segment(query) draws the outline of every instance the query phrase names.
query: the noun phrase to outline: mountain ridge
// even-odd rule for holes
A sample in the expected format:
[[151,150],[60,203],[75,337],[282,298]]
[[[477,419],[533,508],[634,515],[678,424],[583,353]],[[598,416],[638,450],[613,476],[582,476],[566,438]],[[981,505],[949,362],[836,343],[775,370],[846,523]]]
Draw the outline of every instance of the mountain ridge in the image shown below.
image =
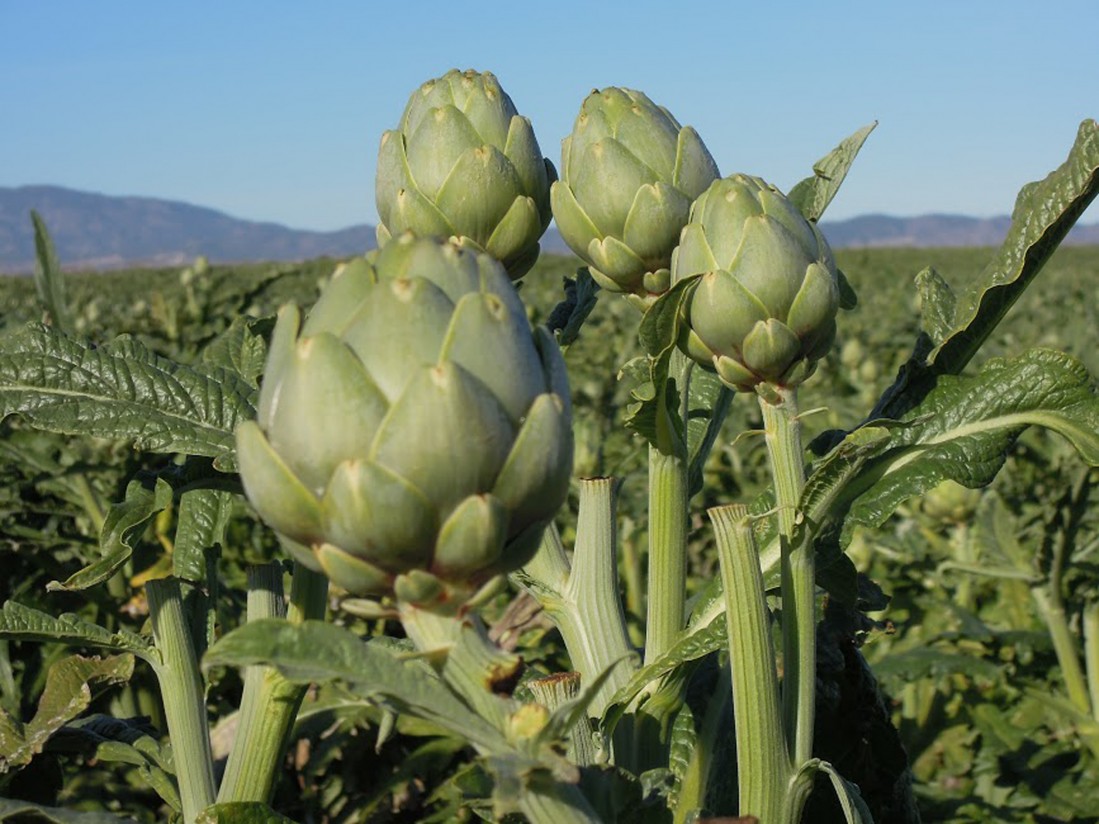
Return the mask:
[[[215,263],[301,260],[323,256],[344,257],[365,252],[375,246],[374,226],[360,224],[333,231],[299,230],[276,223],[236,218],[211,208],[155,197],[106,195],[49,185],[0,187],[0,273],[21,274],[34,270],[34,245],[29,210],[36,209],[47,224],[64,268],[72,270],[102,270],[135,266],[178,266],[202,254]],[[897,246],[991,246],[1000,244],[1010,224],[1010,217],[977,218],[960,215],[934,214],[909,217],[869,214],[838,221],[824,221],[821,228],[834,248]],[[1077,226],[1066,242],[1078,244],[1099,244],[1099,224]],[[541,242],[546,252],[566,253],[570,252],[553,226]]]

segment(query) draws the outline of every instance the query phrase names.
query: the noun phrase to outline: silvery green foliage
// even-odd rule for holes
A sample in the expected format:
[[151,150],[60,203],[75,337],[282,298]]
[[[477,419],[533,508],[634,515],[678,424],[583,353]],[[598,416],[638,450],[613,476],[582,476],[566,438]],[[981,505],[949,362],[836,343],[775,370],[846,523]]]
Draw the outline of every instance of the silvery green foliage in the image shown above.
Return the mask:
[[556,174],[552,164],[543,157],[528,119],[521,116],[493,74],[454,70],[421,86],[410,98],[397,129],[382,134],[376,180],[376,200],[380,221],[376,231],[380,247],[407,230],[419,235],[452,238],[460,245],[482,251],[502,262],[513,280],[523,276],[539,256],[539,240],[551,220],[549,191]]
[[646,298],[666,291],[670,284],[670,258],[689,215],[691,203],[719,174],[715,163],[693,127],[682,127],[672,115],[640,92],[614,87],[592,92],[584,101],[570,136],[562,142],[562,179],[553,185],[551,194],[554,217],[564,240],[589,266],[593,277],[605,288]]
[[551,336],[541,328],[532,333],[522,305],[502,266],[490,257],[446,242],[407,235],[394,239],[376,255],[342,266],[303,324],[295,307],[283,309],[274,331],[256,419],[237,429],[238,459],[245,491],[258,512],[282,537],[296,558],[356,595],[381,595],[397,589],[412,600],[429,599],[442,592],[468,589],[524,563],[536,549],[543,529],[566,497],[572,462],[571,409],[563,359]]
[[686,307],[688,328],[683,348],[691,358],[715,371],[729,387],[747,392],[762,382],[794,387],[811,375],[819,358],[827,352],[835,336],[835,318],[840,302],[838,278],[831,250],[821,234],[778,189],[755,177],[739,174],[716,181],[695,201],[671,265],[675,282],[700,274]]

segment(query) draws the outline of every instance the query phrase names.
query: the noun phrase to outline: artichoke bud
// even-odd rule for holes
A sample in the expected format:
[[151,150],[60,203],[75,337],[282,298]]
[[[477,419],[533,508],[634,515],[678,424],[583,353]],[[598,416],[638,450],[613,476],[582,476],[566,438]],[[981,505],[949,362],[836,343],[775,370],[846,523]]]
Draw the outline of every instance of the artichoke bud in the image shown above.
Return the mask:
[[452,70],[442,77],[427,82],[411,95],[398,128],[382,134],[376,178],[376,200],[380,221],[377,230],[378,246],[385,246],[395,236],[407,231],[420,235],[449,238],[458,245],[491,255],[501,262],[514,280],[524,275],[539,255],[539,240],[551,220],[549,189],[556,176],[553,166],[542,154],[528,119],[519,115],[512,101],[491,73]]
[[693,128],[681,126],[672,115],[640,92],[614,87],[592,92],[583,103],[571,134],[562,143],[561,179],[552,185],[551,196],[554,219],[565,242],[589,267],[593,278],[607,290],[626,293],[644,306],[670,287],[672,253],[689,216],[691,204],[719,175],[715,162]]
[[936,520],[946,525],[963,523],[969,520],[977,510],[982,494],[980,489],[972,489],[948,478],[932,489],[925,493],[921,501],[921,507],[924,513]]
[[303,323],[296,307],[283,309],[273,332],[255,420],[237,429],[238,464],[247,497],[295,558],[356,596],[404,595],[419,602],[445,602],[452,608],[490,579],[525,564],[537,547],[542,531],[566,498],[572,463],[571,409],[561,352],[546,332],[530,329],[523,306],[503,266],[489,256],[441,240],[402,235],[375,254],[340,267]]
[[731,388],[749,392],[762,383],[793,388],[809,377],[834,340],[840,298],[838,276],[830,248],[815,226],[778,190],[758,178],[736,175],[715,181],[692,205],[689,223],[684,228],[672,262],[672,282],[698,275],[697,283],[684,304],[685,315],[680,347],[693,359],[713,371]]

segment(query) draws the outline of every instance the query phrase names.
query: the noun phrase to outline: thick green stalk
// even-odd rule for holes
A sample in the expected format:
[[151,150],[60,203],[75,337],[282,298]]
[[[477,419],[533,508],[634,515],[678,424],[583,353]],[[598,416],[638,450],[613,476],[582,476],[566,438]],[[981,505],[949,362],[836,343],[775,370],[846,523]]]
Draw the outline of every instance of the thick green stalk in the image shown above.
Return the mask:
[[[566,672],[528,681],[527,685],[538,702],[552,713],[565,704],[579,697],[581,689],[581,675],[577,672]],[[567,747],[567,756],[570,762],[578,766],[590,766],[596,763],[597,755],[591,723],[585,712],[570,732]]]
[[572,566],[566,588],[566,598],[575,606],[579,635],[574,642],[582,647],[586,669],[581,669],[582,687],[590,683],[609,668],[614,667],[613,672],[597,693],[588,711],[599,718],[614,693],[628,682],[632,669],[625,661],[633,656],[634,652],[629,640],[619,587],[616,559],[615,481],[611,477],[580,480],[579,514]]
[[789,750],[794,766],[811,759],[815,706],[816,626],[815,562],[811,540],[803,539],[796,546],[792,541],[797,521],[797,507],[805,481],[804,460],[798,416],[796,388],[768,386],[758,395],[774,484],[780,540],[780,590],[782,602],[783,716]]
[[618,588],[614,502],[615,482],[610,477],[580,480],[580,500],[576,542],[571,565],[566,554],[556,527],[547,528],[539,551],[515,578],[540,604],[561,633],[575,670],[581,673],[582,685],[589,684],[611,666],[617,665],[594,699],[589,712],[600,717],[613,693],[627,682],[635,667],[622,661],[633,656]]
[[[243,691],[236,737],[218,794],[219,803],[242,802],[270,803],[278,778],[280,765],[285,755],[301,703],[307,690],[306,686],[289,683],[274,667],[252,666],[245,670]],[[274,563],[248,569],[247,621],[284,616],[287,612],[283,599],[282,566]],[[297,623],[307,619],[323,619],[327,597],[327,578],[296,563],[292,583],[290,620]]]
[[161,658],[155,669],[161,689],[169,735],[171,742],[185,824],[192,824],[200,813],[215,802],[215,781],[203,682],[189,628],[184,612],[179,579],[167,578],[150,581],[146,584],[154,641]]
[[779,687],[759,555],[753,536],[747,508],[741,505],[729,505],[708,510],[716,534],[724,596],[732,683],[738,774],[739,816],[754,815],[764,822],[797,821],[797,817],[783,818],[787,792],[793,772],[785,741],[779,695]]
[[649,446],[649,532],[648,590],[645,653],[645,664],[649,664],[670,648],[684,627],[686,588],[687,515],[688,469],[686,457],[678,448],[669,453],[663,452],[655,446]]
[[1069,627],[1062,602],[1058,594],[1041,585],[1032,589],[1032,596],[1042,621],[1046,624],[1063,677],[1070,702],[1080,712],[1090,716],[1092,712],[1091,701],[1087,683],[1081,663],[1075,637]]
[[1086,675],[1091,703],[1092,717],[1099,722],[1099,600],[1093,600],[1085,606],[1083,613],[1083,628],[1084,638]]

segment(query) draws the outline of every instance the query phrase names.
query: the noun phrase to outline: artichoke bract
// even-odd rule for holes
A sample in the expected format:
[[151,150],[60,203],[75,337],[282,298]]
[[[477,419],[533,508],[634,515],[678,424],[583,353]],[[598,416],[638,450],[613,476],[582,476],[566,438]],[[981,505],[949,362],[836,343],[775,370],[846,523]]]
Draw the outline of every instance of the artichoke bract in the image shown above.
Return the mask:
[[807,378],[834,341],[840,297],[838,275],[831,250],[821,234],[778,189],[760,179],[740,174],[716,181],[693,204],[689,223],[684,228],[671,266],[675,283],[694,275],[701,275],[686,304],[686,335],[679,345],[693,360],[716,371],[726,386],[748,392],[763,382],[793,388]]
[[652,102],[643,92],[613,87],[593,92],[585,99],[570,136],[562,142],[561,180],[552,185],[551,200],[556,225],[567,245],[587,263],[594,279],[610,291],[630,293],[646,300],[667,290],[670,284],[670,260],[681,230],[688,220],[691,204],[719,175],[715,162],[693,127],[682,127],[668,111]]
[[442,77],[423,84],[410,98],[397,129],[382,134],[376,177],[376,202],[380,220],[377,230],[378,246],[385,246],[391,238],[405,232],[453,239],[459,245],[485,252],[500,261],[515,280],[531,269],[539,254],[539,240],[551,221],[549,191],[556,174],[552,164],[542,154],[528,119],[520,114],[493,74],[453,70]]
[[236,433],[239,470],[248,499],[298,560],[355,595],[394,595],[407,601],[460,600],[493,576],[516,568],[532,557],[545,527],[567,496],[572,461],[571,407],[563,358],[551,336],[542,327],[532,332],[522,303],[502,266],[491,257],[442,241],[408,235],[393,239],[383,250],[340,267],[303,324],[296,306],[285,307],[277,318],[260,392],[257,419],[241,425]]

